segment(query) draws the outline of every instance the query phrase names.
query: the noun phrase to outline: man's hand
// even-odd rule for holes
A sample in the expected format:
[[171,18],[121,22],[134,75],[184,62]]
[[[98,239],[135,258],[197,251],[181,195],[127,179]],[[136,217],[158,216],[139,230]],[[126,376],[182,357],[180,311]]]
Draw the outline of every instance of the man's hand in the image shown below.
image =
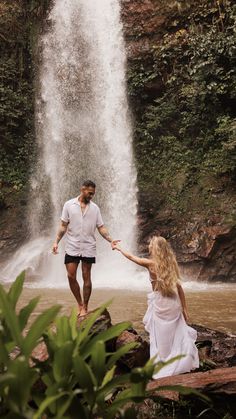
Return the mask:
[[58,244],[66,232],[67,230],[68,223],[64,221],[61,220],[61,223],[58,231],[57,236],[52,248],[52,253],[54,254],[58,254]]
[[116,245],[122,240],[112,240],[111,245],[112,250],[116,249],[119,250],[119,246]]
[[102,226],[98,227],[98,230],[102,237],[109,242],[110,242],[112,250],[114,250],[114,245],[115,245],[119,242],[121,241],[119,240],[112,240],[112,239],[107,229],[103,224]]
[[112,248],[112,250],[116,250],[121,251],[121,247],[119,246],[118,242],[120,242],[120,240],[117,240],[116,243],[113,243]]
[[54,254],[58,254],[58,243],[55,242],[53,245],[52,249],[52,253]]

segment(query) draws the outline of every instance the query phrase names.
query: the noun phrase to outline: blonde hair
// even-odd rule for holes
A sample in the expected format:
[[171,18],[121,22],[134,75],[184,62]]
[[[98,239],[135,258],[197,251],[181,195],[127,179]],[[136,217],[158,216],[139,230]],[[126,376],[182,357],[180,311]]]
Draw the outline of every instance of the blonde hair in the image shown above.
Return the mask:
[[161,292],[163,296],[167,296],[170,297],[176,295],[176,286],[180,279],[180,274],[179,269],[175,255],[170,245],[164,237],[159,236],[155,236],[151,239],[149,247],[151,258],[153,259],[155,272],[157,279],[155,290],[157,290]]

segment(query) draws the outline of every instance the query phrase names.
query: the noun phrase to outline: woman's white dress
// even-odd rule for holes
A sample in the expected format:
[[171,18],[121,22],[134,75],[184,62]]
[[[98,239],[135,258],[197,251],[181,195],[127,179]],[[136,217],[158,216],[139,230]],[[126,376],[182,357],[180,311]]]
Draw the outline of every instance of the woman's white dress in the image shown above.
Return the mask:
[[170,364],[163,367],[158,373],[154,374],[153,378],[158,378],[166,376],[176,375],[181,373],[188,372],[199,367],[199,362],[198,351],[195,343],[197,336],[197,331],[187,325],[183,316],[181,303],[178,294],[173,297],[165,297],[158,291],[152,291],[148,296],[148,307],[143,320],[145,328],[149,333],[150,337],[150,358],[156,356],[156,361],[167,361],[172,358],[179,355],[186,355],[178,360],[177,360]]

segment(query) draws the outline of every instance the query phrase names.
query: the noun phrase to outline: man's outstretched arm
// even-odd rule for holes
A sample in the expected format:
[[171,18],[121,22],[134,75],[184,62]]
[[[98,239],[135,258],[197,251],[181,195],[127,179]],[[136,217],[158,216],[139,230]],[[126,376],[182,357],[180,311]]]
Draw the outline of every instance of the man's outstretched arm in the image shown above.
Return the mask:
[[58,245],[60,241],[66,232],[67,230],[68,223],[61,221],[61,223],[59,229],[57,233],[57,236],[55,241],[53,245],[52,252],[55,254],[59,253],[58,252]]
[[104,225],[99,227],[98,226],[98,230],[102,237],[106,240],[111,243],[112,250],[113,248],[114,250],[114,246],[119,242],[121,241],[119,240],[113,240],[108,231],[106,227]]

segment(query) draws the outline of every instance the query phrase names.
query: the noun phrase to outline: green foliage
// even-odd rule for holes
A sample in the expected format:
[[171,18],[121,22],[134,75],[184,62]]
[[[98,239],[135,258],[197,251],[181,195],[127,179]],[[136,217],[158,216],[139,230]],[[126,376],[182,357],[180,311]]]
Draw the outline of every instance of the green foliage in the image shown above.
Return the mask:
[[[147,58],[146,62],[137,60],[130,66],[128,75],[129,92],[136,118],[135,135],[135,150],[138,172],[138,180],[141,191],[158,189],[159,198],[174,206],[178,205],[184,197],[183,193],[199,182],[199,176],[209,173],[214,177],[227,176],[230,184],[236,178],[236,145],[235,141],[236,127],[235,109],[236,105],[236,62],[235,58],[236,44],[236,8],[232,1],[210,2],[202,2],[192,4],[190,13],[188,2],[181,2],[180,13],[175,12],[176,30],[165,34],[163,38],[157,45],[153,45],[152,55]],[[179,187],[179,178],[183,180]]]
[[1,58],[1,67],[0,77],[1,81],[0,90],[1,95],[0,110],[0,116],[2,123],[1,133],[3,140],[0,155],[1,162],[0,173],[0,178],[3,182],[18,185],[23,183],[27,178],[27,170],[29,166],[29,157],[32,153],[33,147],[33,122],[32,118],[33,108],[33,94],[32,81],[28,81],[21,78],[20,69],[16,69],[16,64],[13,58],[6,59],[6,55]]
[[[31,0],[22,2],[5,0],[1,4],[1,14],[0,18],[1,30],[0,86],[0,118],[1,122],[0,135],[1,139],[0,158],[0,187],[5,185],[12,186],[18,190],[27,182],[29,175],[29,170],[34,160],[35,148],[34,109],[35,94],[34,89],[35,66],[34,57],[34,53],[37,36],[38,31],[46,11],[50,4],[50,0]],[[0,199],[0,207],[4,208],[5,198],[5,191],[1,190],[3,206]]]
[[[145,397],[153,398],[153,391],[147,391],[147,385],[153,374],[180,357],[174,358],[167,363],[159,363],[155,365],[154,360],[149,360],[144,367],[134,369],[127,373],[116,375],[116,364],[119,359],[139,344],[131,343],[125,345],[116,352],[109,352],[107,344],[131,325],[126,322],[120,323],[104,331],[97,332],[94,324],[106,307],[107,303],[99,308],[81,323],[77,325],[77,314],[74,309],[70,317],[63,316],[56,317],[61,306],[51,307],[36,317],[33,323],[28,327],[30,316],[37,304],[38,298],[33,299],[17,313],[16,307],[23,288],[24,274],[20,274],[7,293],[0,284],[0,416],[5,418],[38,419],[42,417],[71,418],[101,418],[106,419],[135,417],[135,404],[143,401]],[[185,395],[190,394],[195,395],[208,403],[208,399],[193,390],[179,386],[169,387],[158,387],[159,390],[175,390]],[[46,345],[48,357],[45,361],[39,361],[32,356],[32,352],[40,342]],[[127,405],[131,402],[135,403],[133,407],[127,410]]]

